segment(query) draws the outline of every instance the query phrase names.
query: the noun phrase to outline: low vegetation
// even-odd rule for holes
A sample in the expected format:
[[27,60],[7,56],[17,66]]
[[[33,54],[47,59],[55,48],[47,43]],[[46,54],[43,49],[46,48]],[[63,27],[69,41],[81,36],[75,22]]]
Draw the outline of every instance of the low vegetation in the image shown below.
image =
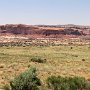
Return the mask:
[[32,63],[33,62],[43,63],[47,62],[45,61],[47,60],[40,57],[35,57],[31,58]]
[[[78,77],[74,76],[75,77],[69,77],[55,76],[49,76],[46,81],[45,83],[47,84],[47,87],[45,87],[45,90],[47,89],[48,90],[90,90],[90,80],[86,80],[86,79],[82,77]],[[44,90],[39,88],[41,87],[38,86],[41,86],[41,81],[38,77],[37,79],[36,70],[36,68],[30,67],[29,69],[22,73],[18,76],[16,77],[11,81],[10,82],[10,86],[9,88],[6,84],[3,89],[6,90]]]
[[[90,45],[67,45],[51,46],[52,45],[44,46],[34,46],[30,45],[32,46],[24,46],[26,47],[20,46],[11,46],[5,47],[7,46],[0,47],[0,87],[1,89],[4,85],[8,85],[10,83],[8,82],[14,78],[13,82],[12,80],[12,86],[14,81],[14,84],[16,79],[16,78],[22,76],[21,73],[26,72],[27,69],[32,66],[36,67],[38,69],[36,78],[37,76],[41,81],[42,83],[40,87],[40,90],[50,90],[45,88],[47,88],[47,86],[46,81],[48,77],[52,76],[52,75],[57,77],[58,76],[68,77],[72,77],[76,76],[83,77],[86,79],[90,79]],[[3,87],[6,88],[8,89],[8,86]]]
[[79,77],[65,77],[57,76],[59,77],[53,76],[49,76],[51,77],[48,77],[47,81],[48,87],[52,90],[90,90],[90,81],[86,80],[85,78]]

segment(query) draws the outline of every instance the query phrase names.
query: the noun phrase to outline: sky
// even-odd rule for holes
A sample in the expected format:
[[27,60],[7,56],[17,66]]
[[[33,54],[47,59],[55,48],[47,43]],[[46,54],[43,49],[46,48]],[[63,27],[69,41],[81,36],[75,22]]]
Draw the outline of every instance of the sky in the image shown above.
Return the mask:
[[67,24],[73,24],[86,25],[90,25],[90,0],[0,0],[0,24],[29,24],[34,25],[45,24],[49,25],[48,24],[52,25]]

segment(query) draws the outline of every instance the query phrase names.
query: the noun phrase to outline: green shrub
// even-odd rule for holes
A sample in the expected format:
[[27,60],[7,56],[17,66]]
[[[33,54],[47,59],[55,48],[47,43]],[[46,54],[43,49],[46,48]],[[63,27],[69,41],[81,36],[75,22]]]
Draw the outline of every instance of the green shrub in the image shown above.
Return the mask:
[[41,85],[40,81],[41,80],[37,78],[36,72],[36,68],[30,68],[30,69],[21,74],[13,80],[11,82],[10,80],[10,85],[12,90],[39,90],[38,85],[39,87]]
[[35,58],[31,58],[32,63],[33,62],[43,63],[47,62],[45,61],[47,60],[39,57],[33,57]]
[[48,77],[47,81],[48,87],[52,89],[53,90],[90,90],[90,82],[84,78],[80,77],[62,77],[60,76],[56,77],[54,76],[50,76],[52,77]]

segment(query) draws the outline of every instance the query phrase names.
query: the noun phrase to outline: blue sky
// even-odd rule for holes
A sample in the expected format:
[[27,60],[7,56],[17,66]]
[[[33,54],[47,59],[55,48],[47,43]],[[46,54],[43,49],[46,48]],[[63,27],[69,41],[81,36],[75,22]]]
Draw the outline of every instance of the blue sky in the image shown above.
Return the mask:
[[19,24],[17,23],[26,24],[77,24],[86,25],[90,25],[90,0],[0,0],[0,24]]

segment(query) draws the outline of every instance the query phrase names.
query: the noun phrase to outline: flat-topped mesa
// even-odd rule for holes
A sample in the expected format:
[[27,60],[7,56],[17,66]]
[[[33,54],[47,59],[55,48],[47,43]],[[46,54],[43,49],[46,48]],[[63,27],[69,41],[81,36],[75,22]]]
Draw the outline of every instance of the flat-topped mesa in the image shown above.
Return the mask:
[[0,35],[8,35],[6,34],[15,35],[24,35],[28,36],[29,34],[29,36],[38,37],[50,37],[48,36],[53,37],[63,35],[70,35],[68,36],[73,35],[80,36],[85,35],[89,35],[90,33],[90,27],[89,26],[85,26],[73,25],[31,25],[17,24],[8,24],[4,25],[0,25]]

